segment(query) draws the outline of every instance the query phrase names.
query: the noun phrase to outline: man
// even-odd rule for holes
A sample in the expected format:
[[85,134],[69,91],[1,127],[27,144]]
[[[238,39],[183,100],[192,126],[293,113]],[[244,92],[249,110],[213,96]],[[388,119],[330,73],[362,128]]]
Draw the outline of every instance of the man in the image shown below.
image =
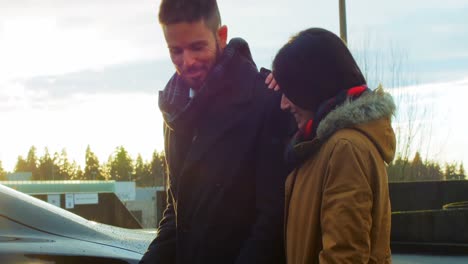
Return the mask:
[[151,244],[141,263],[284,263],[283,237],[284,183],[287,172],[283,160],[284,143],[287,139],[289,117],[278,108],[281,98],[272,91],[268,90],[252,59],[248,45],[243,39],[234,39],[227,43],[227,27],[222,25],[216,0],[162,0],[159,13],[159,18],[176,72],[159,96],[159,103],[164,119],[166,161],[169,175],[168,186],[168,204],[156,238]]

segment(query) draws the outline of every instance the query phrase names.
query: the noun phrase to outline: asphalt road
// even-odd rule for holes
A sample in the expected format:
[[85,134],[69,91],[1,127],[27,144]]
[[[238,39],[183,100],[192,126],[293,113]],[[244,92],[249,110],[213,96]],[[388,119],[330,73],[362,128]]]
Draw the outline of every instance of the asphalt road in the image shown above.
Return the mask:
[[426,255],[406,254],[392,254],[392,263],[395,264],[468,264],[468,256],[450,256],[430,255]]

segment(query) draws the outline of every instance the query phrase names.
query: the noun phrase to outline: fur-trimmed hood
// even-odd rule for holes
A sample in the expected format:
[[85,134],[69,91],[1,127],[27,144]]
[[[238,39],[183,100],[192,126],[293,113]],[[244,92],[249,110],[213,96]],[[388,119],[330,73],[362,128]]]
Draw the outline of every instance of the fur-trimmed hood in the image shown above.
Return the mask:
[[338,130],[344,128],[349,128],[359,124],[363,124],[372,121],[383,118],[391,118],[394,114],[396,107],[392,97],[389,93],[384,92],[380,87],[373,91],[365,93],[361,97],[354,101],[346,101],[345,103],[329,113],[320,123],[317,129],[317,139],[325,139]]
[[311,145],[319,145],[325,141],[336,132],[342,129],[354,129],[359,131],[367,136],[377,148],[381,154],[384,160],[388,163],[394,158],[396,146],[395,136],[391,124],[391,119],[394,114],[396,107],[392,96],[379,87],[375,90],[364,94],[354,101],[347,101],[329,113],[320,123],[317,129],[317,138],[311,142],[305,144],[306,146],[297,146],[296,150],[303,149],[299,152],[305,151],[309,153]]

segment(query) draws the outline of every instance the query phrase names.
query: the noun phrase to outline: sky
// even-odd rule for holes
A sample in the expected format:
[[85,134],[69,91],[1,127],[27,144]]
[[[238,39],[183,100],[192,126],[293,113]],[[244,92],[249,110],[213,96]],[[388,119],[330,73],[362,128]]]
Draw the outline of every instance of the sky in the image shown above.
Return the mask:
[[[117,146],[124,146],[134,158],[139,154],[149,160],[154,150],[163,151],[162,118],[157,106],[157,91],[162,89],[174,71],[157,17],[160,0],[102,0],[0,0],[0,156],[4,169],[12,171],[19,155],[26,156],[30,147],[34,145],[41,156],[45,147],[52,153],[66,148],[69,158],[83,165],[85,149],[89,145],[98,156],[101,162],[105,162]],[[366,69],[369,84],[374,87],[379,83],[396,95],[407,93],[412,100],[403,102],[394,126],[403,128],[409,124],[404,117],[414,112],[418,131],[418,148],[424,149],[424,156],[442,161],[468,163],[468,139],[463,135],[467,129],[464,114],[468,110],[465,101],[468,89],[468,0],[437,0],[389,1],[347,0],[348,44],[362,68]],[[269,68],[276,52],[293,34],[309,27],[322,27],[339,34],[338,1],[287,0],[218,0],[223,22],[229,28],[229,37],[242,37],[248,41],[257,65]]]

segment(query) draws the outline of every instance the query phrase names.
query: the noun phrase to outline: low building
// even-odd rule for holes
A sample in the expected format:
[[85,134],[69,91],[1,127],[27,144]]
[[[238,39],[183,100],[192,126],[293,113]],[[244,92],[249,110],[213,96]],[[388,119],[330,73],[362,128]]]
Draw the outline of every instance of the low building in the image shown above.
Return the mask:
[[125,201],[124,204],[137,219],[142,224],[143,228],[156,228],[162,217],[162,213],[165,207],[165,202],[164,187],[159,186],[157,187],[151,187],[141,188],[137,187],[135,199],[131,201]]
[[[9,187],[40,199],[72,212],[87,219],[102,223],[128,228],[156,228],[162,214],[164,191],[164,187],[146,188],[137,188],[134,182],[98,181],[49,181],[9,180],[0,183]],[[24,174],[21,178],[17,175],[11,179],[27,179]]]

